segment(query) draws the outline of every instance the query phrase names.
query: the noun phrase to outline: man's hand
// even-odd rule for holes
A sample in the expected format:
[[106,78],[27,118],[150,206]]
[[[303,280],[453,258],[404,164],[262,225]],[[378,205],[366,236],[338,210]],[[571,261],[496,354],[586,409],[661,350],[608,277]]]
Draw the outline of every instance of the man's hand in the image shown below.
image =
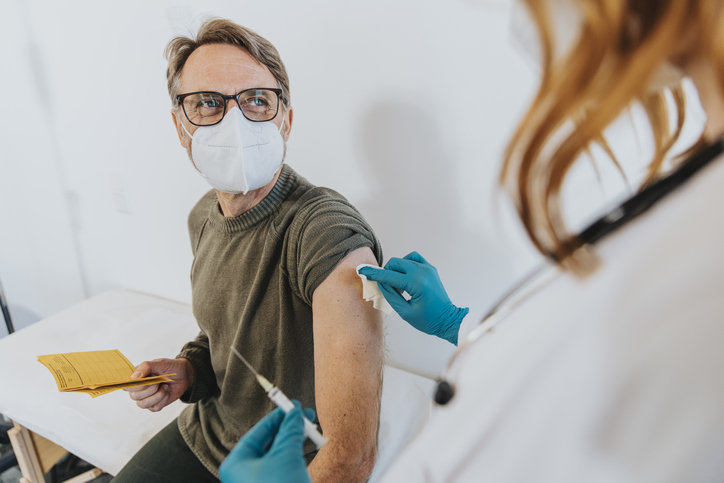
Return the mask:
[[[256,424],[239,442],[219,467],[220,480],[224,483],[259,482],[270,483],[311,483],[303,454],[303,444],[305,440],[302,412],[298,402],[294,400],[295,408],[285,415],[279,407]],[[305,408],[306,415],[310,420],[314,420],[314,411]]]
[[150,361],[146,361],[137,366],[135,372],[131,375],[131,379],[163,374],[176,373],[168,377],[174,382],[134,387],[125,389],[140,408],[156,412],[180,398],[193,383],[193,370],[189,361],[183,357],[178,359],[157,359]]

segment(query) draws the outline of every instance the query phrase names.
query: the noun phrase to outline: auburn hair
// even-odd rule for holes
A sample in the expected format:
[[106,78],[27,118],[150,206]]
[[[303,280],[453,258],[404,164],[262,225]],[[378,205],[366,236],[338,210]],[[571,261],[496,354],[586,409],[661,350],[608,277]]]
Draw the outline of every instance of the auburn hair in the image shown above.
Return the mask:
[[[724,22],[720,0],[523,0],[538,29],[542,58],[542,78],[537,94],[509,143],[500,177],[501,184],[509,191],[527,233],[539,251],[574,272],[585,273],[587,264],[575,255],[585,252],[579,239],[568,231],[561,214],[560,195],[565,177],[574,162],[596,142],[617,163],[603,136],[603,131],[623,112],[638,100],[647,115],[655,148],[643,185],[653,182],[660,175],[665,157],[678,138],[685,119],[685,99],[681,84],[670,89],[676,111],[676,125],[670,126],[669,106],[665,91],[648,92],[647,84],[656,70],[666,62],[688,55],[704,55],[714,64],[722,87],[724,78]],[[560,56],[556,52],[551,7],[554,2],[563,2],[575,9],[580,19],[579,35],[575,44]]]

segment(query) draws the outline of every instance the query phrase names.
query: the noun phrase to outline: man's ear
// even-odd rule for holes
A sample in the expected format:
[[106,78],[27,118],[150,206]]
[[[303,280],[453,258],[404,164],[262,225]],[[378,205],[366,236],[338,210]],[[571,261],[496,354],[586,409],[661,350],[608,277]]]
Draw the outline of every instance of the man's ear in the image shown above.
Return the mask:
[[283,132],[285,141],[288,141],[292,126],[293,118],[293,108],[290,106],[286,111],[285,115],[284,128]]
[[187,148],[186,135],[182,125],[182,120],[179,118],[177,109],[172,109],[171,111],[172,119],[178,135],[180,143],[182,147]]

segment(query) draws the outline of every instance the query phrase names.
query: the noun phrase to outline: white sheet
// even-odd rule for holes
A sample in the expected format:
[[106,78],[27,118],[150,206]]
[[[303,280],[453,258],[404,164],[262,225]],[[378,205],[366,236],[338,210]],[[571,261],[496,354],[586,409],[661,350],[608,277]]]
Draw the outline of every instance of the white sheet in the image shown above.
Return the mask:
[[50,372],[35,359],[38,355],[65,352],[112,349],[119,349],[133,364],[159,357],[174,357],[182,345],[199,333],[189,305],[131,291],[117,290],[101,294],[0,340],[0,412],[111,474],[116,474],[133,454],[159,430],[175,418],[184,407],[179,401],[156,413],[139,409],[122,390],[94,399],[87,395],[59,393]]
[[433,380],[392,367],[386,365],[384,375],[384,382],[382,394],[380,424],[377,463],[368,483],[375,483],[380,480],[384,472],[394,459],[423,428],[428,421],[431,409],[431,396],[434,384]]

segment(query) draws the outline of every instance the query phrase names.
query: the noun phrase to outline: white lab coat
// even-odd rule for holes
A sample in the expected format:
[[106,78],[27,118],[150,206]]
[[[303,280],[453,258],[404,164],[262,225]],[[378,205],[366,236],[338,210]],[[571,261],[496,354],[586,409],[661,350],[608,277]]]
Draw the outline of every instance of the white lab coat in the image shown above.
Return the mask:
[[564,274],[520,306],[507,320],[472,346],[457,366],[452,380],[458,392],[448,405],[436,409],[429,424],[385,473],[382,482],[534,482],[538,483],[643,482],[724,482],[724,215],[724,156],[719,157],[676,192],[667,196],[650,211],[604,240],[595,248],[603,264],[592,276],[581,281]]

